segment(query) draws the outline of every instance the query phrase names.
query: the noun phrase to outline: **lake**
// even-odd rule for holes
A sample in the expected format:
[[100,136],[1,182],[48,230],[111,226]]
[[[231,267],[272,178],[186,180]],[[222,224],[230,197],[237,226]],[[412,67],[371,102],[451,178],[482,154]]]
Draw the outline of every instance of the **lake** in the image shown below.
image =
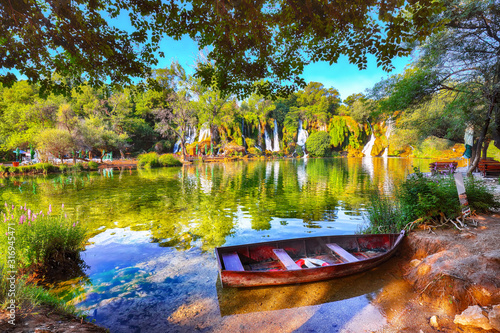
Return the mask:
[[249,289],[221,289],[213,247],[304,236],[353,234],[360,231],[368,222],[366,214],[370,191],[376,189],[390,195],[394,186],[413,171],[413,165],[427,172],[429,160],[398,158],[332,158],[243,161],[220,164],[202,164],[151,170],[105,170],[100,172],[0,179],[1,200],[46,210],[50,203],[55,213],[62,212],[88,226],[89,242],[82,256],[86,267],[55,287],[60,296],[87,314],[89,319],[115,332],[228,332],[299,332],[306,331],[353,332],[380,328],[385,322],[386,310],[376,300],[381,293],[397,290],[403,294],[408,288],[399,275],[397,268],[389,262],[374,270],[346,278],[310,284]]

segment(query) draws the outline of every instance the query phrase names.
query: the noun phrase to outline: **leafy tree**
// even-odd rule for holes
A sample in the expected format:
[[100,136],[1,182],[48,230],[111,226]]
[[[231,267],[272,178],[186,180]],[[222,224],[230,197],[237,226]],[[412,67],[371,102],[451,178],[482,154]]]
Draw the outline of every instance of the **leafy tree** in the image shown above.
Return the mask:
[[312,157],[324,157],[329,155],[331,148],[331,143],[332,139],[328,133],[321,131],[315,132],[310,135],[307,140],[306,145],[307,150]]
[[73,138],[69,132],[62,129],[50,128],[42,131],[37,137],[37,145],[40,150],[48,157],[49,153],[56,157],[62,157],[66,154],[69,153],[75,149],[75,142]]
[[38,95],[38,91],[35,86],[29,84],[25,81],[15,83],[11,88],[4,88],[0,90],[0,148],[3,150],[10,150],[20,146],[26,148],[29,144],[34,142],[38,134],[45,128],[54,126],[59,102],[56,98],[41,99]]
[[333,88],[326,89],[321,83],[315,82],[310,82],[304,89],[297,92],[297,104],[305,113],[305,117],[312,122],[316,122],[318,127],[324,126],[328,123],[328,119],[335,113],[335,111],[339,106],[341,102],[339,92]]
[[[204,1],[198,0],[165,2],[154,0],[135,1],[131,0],[84,0],[76,2],[48,0],[0,1],[1,24],[0,29],[0,65],[6,72],[0,79],[2,83],[11,84],[16,78],[12,71],[17,71],[31,82],[40,82],[42,94],[48,90],[70,93],[71,87],[87,82],[94,87],[100,87],[109,79],[112,85],[131,83],[134,77],[148,79],[146,83],[157,84],[150,76],[151,69],[158,61],[160,40],[167,35],[177,40],[186,35],[197,41],[199,49],[211,49],[207,56],[217,67],[204,64],[195,72],[205,86],[216,85],[223,93],[232,92],[241,97],[255,91],[261,95],[289,93],[306,84],[300,76],[306,64],[319,61],[336,62],[340,55],[345,55],[361,69],[366,68],[368,54],[375,55],[378,65],[389,71],[392,57],[410,55],[412,42],[428,37],[439,25],[429,21],[431,15],[443,9],[442,2],[433,0],[408,0],[396,1],[354,0],[347,2],[330,2],[293,0],[288,2],[274,0],[258,1]],[[130,32],[118,29],[112,22],[125,19],[127,14],[130,22]],[[67,78],[67,82],[53,78],[53,72]],[[270,78],[267,82],[254,85],[259,79]],[[281,82],[290,82],[289,86],[282,86]]]
[[[463,123],[475,123],[477,127],[481,129],[474,149],[479,152],[481,146],[488,132],[491,119],[495,118],[495,128],[492,133],[496,146],[500,148],[500,57],[500,13],[498,9],[498,1],[447,0],[443,2],[447,9],[434,19],[447,21],[446,29],[432,36],[420,49],[420,55],[413,69],[409,69],[403,76],[394,77],[385,85],[386,89],[378,89],[379,97],[387,97],[386,101],[380,104],[388,109],[404,109],[413,104],[428,100],[438,91],[452,92],[456,97],[455,107],[461,109]],[[480,154],[476,154],[471,164],[469,172],[475,169],[479,161]]]
[[176,94],[172,94],[169,98],[168,107],[160,108],[153,110],[158,120],[155,130],[164,136],[170,132],[173,132],[178,139],[180,140],[182,152],[185,157],[186,153],[186,137],[190,129],[195,127],[197,120],[195,116],[196,114],[194,107],[190,100],[188,92],[184,91],[180,91]]

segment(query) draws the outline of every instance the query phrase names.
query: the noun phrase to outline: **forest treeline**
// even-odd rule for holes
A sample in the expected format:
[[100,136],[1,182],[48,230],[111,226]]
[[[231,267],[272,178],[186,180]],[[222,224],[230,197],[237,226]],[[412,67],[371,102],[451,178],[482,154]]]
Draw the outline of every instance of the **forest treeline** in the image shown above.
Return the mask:
[[[268,153],[283,156],[302,156],[304,147],[311,156],[329,156],[341,154],[349,156],[363,156],[363,151],[373,132],[375,140],[370,155],[379,157],[388,146],[388,153],[398,156],[405,153],[423,154],[429,144],[422,139],[433,138],[430,144],[439,149],[451,148],[452,141],[463,142],[464,127],[457,115],[447,111],[446,105],[455,98],[449,94],[439,95],[417,108],[387,113],[382,112],[381,102],[360,93],[349,96],[342,101],[336,88],[327,88],[317,82],[311,82],[304,88],[284,98],[271,99],[254,94],[242,101],[233,96],[224,96],[215,89],[203,86],[199,80],[186,74],[181,66],[175,62],[168,68],[156,70],[154,77],[161,89],[140,90],[132,87],[116,91],[104,85],[100,90],[86,85],[73,88],[71,94],[40,96],[38,86],[24,81],[16,82],[11,88],[0,87],[0,147],[4,161],[12,159],[15,148],[27,150],[31,148],[37,149],[42,158],[75,155],[90,151],[97,157],[113,151],[116,156],[134,155],[146,151],[171,152],[175,149],[188,154],[198,151],[204,153],[221,152],[259,155]],[[308,132],[305,147],[297,144],[300,128]]]

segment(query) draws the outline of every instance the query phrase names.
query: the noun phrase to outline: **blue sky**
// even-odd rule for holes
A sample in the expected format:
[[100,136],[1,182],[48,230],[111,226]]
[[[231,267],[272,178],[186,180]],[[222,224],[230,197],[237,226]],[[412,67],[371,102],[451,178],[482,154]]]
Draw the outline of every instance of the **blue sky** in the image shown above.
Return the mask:
[[[411,61],[411,57],[399,58],[392,61],[395,68],[392,72],[386,73],[380,68],[376,66],[376,62],[374,57],[368,57],[368,65],[366,70],[359,70],[356,65],[349,64],[347,57],[341,56],[337,64],[330,65],[326,62],[320,62],[307,65],[304,71],[303,76],[306,82],[316,81],[321,83],[327,88],[334,87],[339,91],[343,100],[353,93],[364,93],[366,89],[372,88],[374,84],[387,77],[394,74],[401,73],[404,69]],[[161,58],[157,68],[163,68],[169,65],[173,60],[177,60],[185,69],[188,74],[192,74],[195,60],[199,52],[196,43],[188,37],[184,37],[180,41],[176,41],[170,38],[165,38],[161,44],[161,49],[165,54],[165,58]]]

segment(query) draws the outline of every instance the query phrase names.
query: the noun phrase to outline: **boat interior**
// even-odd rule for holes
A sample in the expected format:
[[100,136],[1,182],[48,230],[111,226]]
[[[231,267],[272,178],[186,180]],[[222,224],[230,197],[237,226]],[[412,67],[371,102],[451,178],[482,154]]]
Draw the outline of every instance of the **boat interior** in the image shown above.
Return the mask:
[[218,248],[219,257],[223,264],[222,269],[233,271],[265,271],[296,270],[351,263],[376,257],[390,250],[399,235],[383,235],[336,236],[295,239],[283,241],[269,242],[222,248]]

